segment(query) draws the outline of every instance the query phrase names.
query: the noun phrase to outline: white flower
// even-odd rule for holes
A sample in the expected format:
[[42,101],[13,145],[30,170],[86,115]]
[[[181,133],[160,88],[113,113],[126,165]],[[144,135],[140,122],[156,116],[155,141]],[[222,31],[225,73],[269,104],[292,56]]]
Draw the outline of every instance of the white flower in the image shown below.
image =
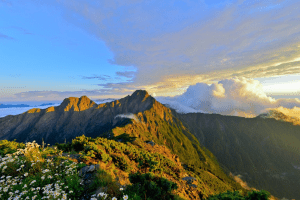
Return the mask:
[[37,180],[33,180],[30,184],[31,185],[35,183],[36,181]]
[[27,171],[24,175],[24,176],[28,176],[28,175]]
[[128,198],[128,195],[124,195],[123,198],[125,200],[129,199]]

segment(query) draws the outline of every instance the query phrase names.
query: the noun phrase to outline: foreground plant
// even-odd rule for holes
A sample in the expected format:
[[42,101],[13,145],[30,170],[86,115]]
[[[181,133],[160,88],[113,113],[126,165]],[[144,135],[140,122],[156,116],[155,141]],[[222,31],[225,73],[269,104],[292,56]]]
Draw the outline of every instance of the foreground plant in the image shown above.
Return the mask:
[[42,151],[37,143],[33,142],[29,142],[24,149],[19,149],[12,154],[6,154],[4,157],[0,156],[0,199],[77,199],[81,194],[82,189],[79,182],[79,177],[77,171],[77,164],[71,161],[64,159],[61,157],[46,159],[46,154],[52,151],[49,149]]

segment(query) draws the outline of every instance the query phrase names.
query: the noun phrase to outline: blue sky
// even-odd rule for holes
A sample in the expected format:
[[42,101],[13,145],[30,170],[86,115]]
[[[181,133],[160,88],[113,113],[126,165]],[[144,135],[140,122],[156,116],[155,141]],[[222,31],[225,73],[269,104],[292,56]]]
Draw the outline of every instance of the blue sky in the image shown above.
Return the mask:
[[152,94],[162,96],[177,95],[185,91],[188,86],[201,82],[210,84],[225,79],[236,77],[252,78],[261,82],[266,93],[270,95],[300,95],[300,60],[296,60],[300,57],[300,2],[296,0],[257,0],[221,1],[215,0],[195,1],[191,0],[173,1],[115,0],[90,1],[76,0],[46,0],[41,2],[33,0],[0,0],[0,102],[61,100],[68,97],[86,95],[94,99],[112,97],[117,98],[130,94],[137,89],[146,89]]

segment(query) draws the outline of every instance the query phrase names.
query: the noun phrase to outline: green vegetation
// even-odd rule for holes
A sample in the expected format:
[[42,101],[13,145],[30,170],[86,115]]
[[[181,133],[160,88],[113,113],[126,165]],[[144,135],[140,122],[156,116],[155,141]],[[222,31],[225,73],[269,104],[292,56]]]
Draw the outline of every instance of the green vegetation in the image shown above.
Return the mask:
[[173,190],[178,188],[177,184],[167,180],[168,179],[158,177],[153,175],[152,173],[140,174],[141,173],[130,174],[130,180],[132,184],[127,188],[129,196],[133,196],[133,199],[137,200],[141,199],[154,200],[160,199],[165,200],[176,200],[174,199],[180,200],[181,198],[171,193],[172,191]]
[[[175,166],[171,161],[159,154],[152,154],[137,148],[132,145],[127,145],[116,141],[103,138],[98,138],[94,139],[83,136],[81,136],[66,144],[57,144],[53,147],[41,148],[41,146],[34,142],[24,144],[13,141],[1,141],[0,151],[13,153],[1,155],[0,172],[1,179],[0,184],[0,195],[1,199],[79,199],[84,196],[88,195],[91,199],[144,199],[144,194],[140,191],[149,188],[145,183],[142,190],[137,190],[137,185],[136,180],[146,177],[151,178],[149,187],[155,190],[160,188],[160,195],[156,195],[152,197],[166,199],[180,199],[178,196],[171,194],[171,190],[175,189],[176,184],[165,179],[146,174],[129,174],[133,184],[128,186],[126,190],[119,185],[109,173],[100,168],[96,173],[95,178],[89,188],[85,189],[80,184],[80,178],[78,174],[79,169],[87,165],[83,162],[77,163],[70,158],[62,155],[64,153],[62,149],[80,154],[82,161],[87,162],[94,158],[98,158],[100,162],[115,165],[114,171],[122,170],[130,172],[131,168],[126,155],[137,161],[139,168],[144,171],[161,171],[154,167],[159,162],[155,162],[156,158],[162,160],[159,166],[164,166],[162,171],[166,171],[170,173]],[[107,187],[107,192],[94,193],[98,187]],[[148,200],[152,196],[148,194]]]
[[228,191],[224,193],[216,195],[209,196],[208,200],[268,200],[270,197],[270,193],[266,191],[262,190],[260,191],[255,191],[247,192],[249,193],[245,196],[241,195],[241,193],[237,191],[231,192],[233,191]]
[[[156,102],[152,108],[143,112],[138,116],[142,123],[130,123],[123,126],[112,129],[109,134],[120,135],[126,133],[132,137],[136,137],[142,141],[152,141],[159,145],[163,145],[169,148],[173,154],[178,155],[180,160],[188,171],[192,172],[192,176],[204,185],[209,185],[209,187],[202,187],[199,191],[201,197],[206,198],[211,194],[224,192],[228,190],[241,190],[244,194],[247,191],[231,178],[226,175],[221,167],[220,167],[216,158],[209,150],[202,146],[200,144],[196,137],[185,128],[181,121],[172,115],[171,110]],[[153,167],[158,166],[154,164]]]
[[[25,144],[7,140],[0,141],[1,162],[0,163],[0,199],[74,199],[89,198],[92,200],[112,199],[113,200],[119,199],[142,200],[153,200],[157,199],[168,200],[183,200],[176,191],[183,186],[179,175],[184,172],[196,176],[193,172],[181,168],[166,156],[158,153],[152,153],[137,145],[127,142],[127,144],[104,138],[90,138],[83,135],[72,140],[72,143],[56,144],[56,146],[44,148],[34,142]],[[221,199],[233,199],[250,200],[259,199],[263,200],[268,199],[269,194],[265,192],[257,192],[253,191],[244,197],[240,193],[227,191],[226,193],[210,196],[208,200]],[[102,166],[106,166],[104,169],[100,168],[95,173],[91,184],[87,187],[80,184],[81,180],[78,172],[83,167],[91,163],[98,163]],[[129,184],[122,185],[114,178],[121,173],[128,174]],[[206,187],[212,185],[205,178],[198,181]],[[81,162],[77,162],[68,155],[78,154]],[[100,188],[106,188],[105,192],[94,193]],[[203,194],[198,189],[194,189],[198,192],[200,197]],[[187,196],[185,197],[189,199],[194,199]],[[188,195],[190,191],[186,191]]]
[[20,148],[24,148],[25,146],[25,144],[16,142],[15,140],[13,141],[1,140],[0,143],[0,154],[1,156],[5,156],[6,154],[10,154],[14,153]]

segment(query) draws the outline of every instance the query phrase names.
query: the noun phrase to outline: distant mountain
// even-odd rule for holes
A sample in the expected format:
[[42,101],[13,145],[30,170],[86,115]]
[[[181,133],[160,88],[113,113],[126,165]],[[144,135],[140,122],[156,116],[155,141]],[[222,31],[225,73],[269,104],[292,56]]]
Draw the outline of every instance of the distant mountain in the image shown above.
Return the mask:
[[61,143],[65,140],[70,141],[77,136],[84,135],[90,137],[103,137],[110,138],[126,133],[143,141],[153,141],[154,143],[168,147],[173,153],[178,155],[183,166],[193,173],[199,183],[195,188],[189,188],[186,195],[193,199],[200,199],[212,194],[220,193],[229,190],[239,190],[246,191],[242,187],[231,178],[226,175],[219,165],[213,154],[208,150],[200,145],[196,138],[182,124],[178,119],[173,116],[171,110],[159,103],[145,91],[139,90],[130,95],[115,101],[103,104],[97,104],[85,96],[79,98],[71,97],[64,100],[60,106],[43,109],[32,109],[22,114],[15,116],[8,116],[0,119],[0,139],[4,139],[11,140],[15,139],[19,142],[25,142],[35,140],[41,144],[43,138],[46,143],[54,144],[55,142]]
[[291,116],[287,115],[289,114],[283,114],[285,113],[278,111],[280,110],[273,109],[271,110],[270,110],[266,113],[261,114],[258,116],[256,117],[263,118],[271,118],[275,119],[279,121],[285,122],[289,122],[293,124],[294,125],[299,125],[300,127],[300,119],[299,117]]

